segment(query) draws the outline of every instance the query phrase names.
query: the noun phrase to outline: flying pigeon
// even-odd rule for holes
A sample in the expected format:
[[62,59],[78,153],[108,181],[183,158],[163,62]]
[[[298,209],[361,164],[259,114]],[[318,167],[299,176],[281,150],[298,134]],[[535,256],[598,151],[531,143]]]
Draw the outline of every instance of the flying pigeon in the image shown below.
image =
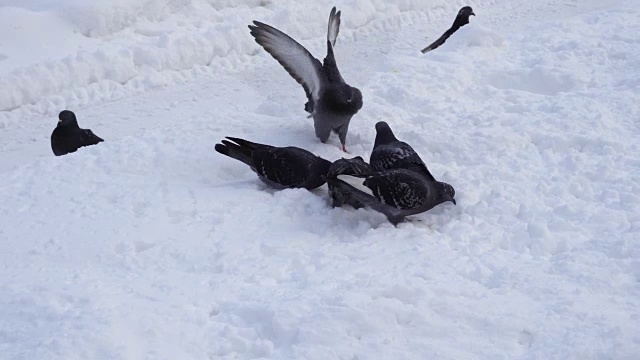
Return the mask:
[[475,16],[475,14],[470,6],[466,6],[460,9],[452,25],[443,35],[430,45],[420,51],[423,53],[423,54],[435,49],[445,43],[448,38],[461,27],[469,23],[469,18],[471,15]]
[[292,188],[304,188],[310,190],[318,187],[324,184],[331,162],[317,156],[306,150],[295,147],[277,147],[252,142],[239,138],[225,137],[229,140],[222,140],[222,144],[215,144],[215,151],[247,164],[253,171],[257,173],[260,179],[270,186],[277,189]]
[[421,175],[413,171],[405,169],[397,169],[365,174],[358,174],[353,176],[364,178],[363,185],[370,189],[373,195],[361,190],[337,177],[327,177],[328,185],[336,188],[335,192],[350,200],[364,205],[384,214],[391,223],[395,225],[405,220],[406,216],[425,212],[442,203],[449,201],[455,205],[455,189],[447,183],[427,180]]
[[58,123],[51,135],[51,146],[55,156],[59,156],[75,152],[78,148],[97,144],[104,141],[103,139],[97,136],[89,129],[81,129],[78,124],[75,114],[71,111],[67,110],[63,110],[59,115]]
[[313,117],[316,136],[325,144],[333,130],[338,134],[343,151],[347,151],[345,146],[348,129],[351,118],[362,108],[363,102],[360,90],[347,84],[342,77],[338,69],[333,51],[339,31],[341,11],[336,12],[336,7],[332,7],[328,23],[327,44],[327,54],[322,63],[317,59],[305,48],[289,36],[272,26],[256,21],[249,25],[250,32],[257,43],[261,46],[284,67],[287,72],[304,88],[308,100],[304,109]]
[[[362,157],[358,156],[351,159],[342,158],[333,162],[330,167],[328,172],[327,177],[336,178],[340,175],[360,175],[371,172],[373,171],[370,165],[366,163]],[[357,209],[365,206],[364,204],[352,197],[350,191],[343,191],[338,187],[334,186],[329,181],[328,186],[329,193],[333,207],[339,207],[345,205],[349,205]]]
[[375,124],[376,132],[376,136],[374,146],[370,158],[370,164],[374,171],[380,171],[394,169],[406,169],[415,171],[421,174],[429,181],[436,181],[421,158],[410,145],[397,139],[388,124],[384,120]]

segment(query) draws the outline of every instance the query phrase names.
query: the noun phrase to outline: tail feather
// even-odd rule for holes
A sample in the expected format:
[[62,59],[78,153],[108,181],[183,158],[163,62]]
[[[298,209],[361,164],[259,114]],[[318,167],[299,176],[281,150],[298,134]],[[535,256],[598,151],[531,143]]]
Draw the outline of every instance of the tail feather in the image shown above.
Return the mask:
[[88,129],[83,129],[81,134],[82,144],[81,146],[86,146],[95,145],[99,143],[104,141],[103,139],[93,133],[92,130]]
[[328,23],[328,27],[327,40],[332,44],[330,45],[335,46],[337,38],[339,32],[341,11],[337,11],[336,7],[334,6],[331,11]]
[[274,147],[269,145],[251,142],[247,140],[239,138],[233,137],[226,137],[226,139],[228,139],[234,142],[240,146],[244,148],[246,148],[250,150],[266,150],[274,148]]
[[366,193],[360,190],[340,179],[329,177],[327,179],[327,183],[343,196],[369,207],[385,215],[390,222],[395,225],[405,220],[399,209],[390,206],[382,203],[373,196]]
[[222,140],[222,144],[215,144],[215,150],[220,153],[227,156],[240,161],[252,167],[253,167],[252,153],[251,149],[243,147],[226,140]]

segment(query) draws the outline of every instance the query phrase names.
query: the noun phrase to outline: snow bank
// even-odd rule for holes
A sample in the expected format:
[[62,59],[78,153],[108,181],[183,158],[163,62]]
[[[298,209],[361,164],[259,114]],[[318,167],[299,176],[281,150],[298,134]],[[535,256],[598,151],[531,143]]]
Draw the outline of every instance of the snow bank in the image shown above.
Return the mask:
[[[255,19],[275,24],[301,41],[322,38],[328,11],[334,3],[327,1],[307,1],[279,4],[256,0],[242,3],[198,0],[191,1],[157,0],[82,1],[78,0],[50,1],[26,1],[5,1],[0,11],[0,45],[0,111],[12,110],[28,104],[38,104],[32,110],[50,115],[49,109],[55,107],[81,106],[93,101],[104,101],[108,94],[97,94],[95,89],[121,85],[125,92],[135,93],[186,80],[205,74],[212,76],[221,71],[232,69],[245,62],[242,57],[258,54],[264,56],[255,45],[245,26]],[[355,1],[339,5],[344,14],[340,41],[351,41],[356,33],[364,34],[403,26],[414,21],[454,14],[463,2],[432,1],[427,4],[422,1]],[[322,51],[322,42],[304,42],[315,50]],[[101,83],[112,84],[104,86],[96,85]],[[128,84],[135,79],[135,84]]]

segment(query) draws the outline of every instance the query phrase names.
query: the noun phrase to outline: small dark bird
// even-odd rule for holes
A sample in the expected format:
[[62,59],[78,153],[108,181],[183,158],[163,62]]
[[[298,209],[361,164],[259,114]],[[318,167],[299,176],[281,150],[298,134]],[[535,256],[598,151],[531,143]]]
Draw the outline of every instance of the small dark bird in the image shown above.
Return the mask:
[[[342,158],[333,162],[326,177],[336,178],[340,175],[360,175],[373,172],[373,171],[370,165],[366,163],[362,157],[358,156],[351,159]],[[328,183],[328,189],[332,204],[333,207],[339,207],[345,205],[350,205],[356,209],[366,206],[352,196],[350,191],[343,191],[338,187],[332,185],[332,183]]]
[[317,188],[325,183],[331,162],[317,156],[306,150],[295,147],[277,147],[252,142],[239,138],[225,137],[229,140],[222,140],[222,144],[215,144],[215,151],[247,164],[253,171],[257,173],[260,179],[270,186],[277,189],[292,188],[304,188],[309,190]]
[[370,189],[373,196],[336,177],[327,177],[328,185],[334,187],[336,192],[351,203],[355,202],[369,207],[384,214],[391,223],[395,225],[405,220],[406,216],[413,215],[427,211],[440,204],[449,201],[456,204],[454,188],[447,183],[427,180],[421,175],[413,171],[404,169],[397,169],[371,173],[354,175],[365,179],[363,185]]
[[346,137],[351,118],[362,108],[363,102],[360,90],[347,84],[342,77],[338,69],[333,52],[339,30],[341,13],[333,7],[329,16],[327,39],[327,54],[322,63],[317,59],[305,48],[289,36],[272,26],[256,21],[249,25],[250,32],[257,43],[261,46],[284,67],[287,72],[304,88],[308,100],[304,109],[313,117],[316,136],[325,144],[332,131],[337,132],[342,146],[342,150],[346,152]]
[[460,9],[452,25],[443,35],[430,45],[420,51],[423,53],[423,54],[435,49],[445,43],[448,38],[461,27],[469,23],[469,18],[471,15],[475,16],[475,14],[470,6],[466,6]]
[[370,158],[370,164],[374,171],[381,171],[395,169],[405,169],[412,170],[421,174],[429,181],[436,181],[421,158],[410,145],[397,139],[389,126],[386,122],[382,121],[375,124],[376,132],[376,136],[374,146]]
[[78,148],[97,144],[104,141],[103,139],[97,136],[89,129],[81,129],[78,124],[75,114],[72,111],[64,110],[59,113],[59,120],[57,126],[53,131],[51,135],[51,145],[53,152],[56,156],[60,156],[77,151]]

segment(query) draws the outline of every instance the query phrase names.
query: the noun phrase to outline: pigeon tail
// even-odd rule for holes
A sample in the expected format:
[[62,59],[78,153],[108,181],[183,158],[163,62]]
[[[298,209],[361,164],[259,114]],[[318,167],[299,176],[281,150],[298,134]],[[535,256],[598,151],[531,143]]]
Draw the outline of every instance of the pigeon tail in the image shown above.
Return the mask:
[[81,147],[86,146],[95,145],[99,143],[104,141],[105,140],[96,135],[89,129],[84,129],[82,135],[82,143]]
[[222,140],[222,144],[215,144],[215,150],[220,153],[240,161],[248,165],[253,168],[254,167],[253,154],[254,151],[265,150],[269,150],[274,148],[273,146],[251,142],[240,138],[230,137],[225,138],[229,140]]
[[252,156],[251,155],[251,150],[240,146],[231,142],[222,139],[222,144],[215,144],[215,150],[220,153],[227,156],[240,161],[253,168]]
[[233,137],[226,137],[226,139],[228,139],[234,142],[242,147],[247,148],[253,151],[258,150],[267,150],[275,148],[274,146],[257,143],[251,142],[247,140],[239,138]]

